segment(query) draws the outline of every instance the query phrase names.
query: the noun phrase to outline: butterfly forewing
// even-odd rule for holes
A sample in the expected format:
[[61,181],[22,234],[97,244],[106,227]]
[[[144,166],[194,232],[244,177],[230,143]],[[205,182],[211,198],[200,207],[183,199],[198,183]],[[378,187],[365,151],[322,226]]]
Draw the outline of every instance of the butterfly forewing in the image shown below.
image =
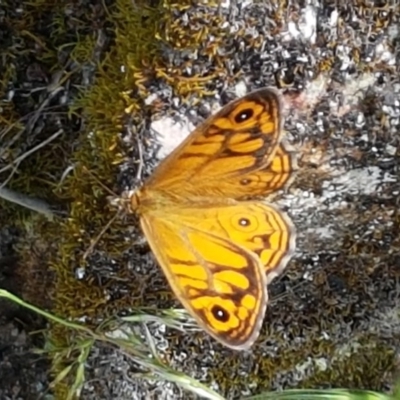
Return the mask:
[[[208,197],[221,197],[221,182],[228,178],[234,179],[237,191],[239,190],[238,179],[244,179],[250,173],[267,167],[271,162],[281,139],[281,116],[280,97],[277,91],[273,89],[261,89],[230,103],[200,126],[176,149],[161,163],[146,184],[155,190],[168,191],[175,194],[179,194],[185,185],[184,192],[195,194],[201,188]],[[231,189],[225,196],[234,197]]]

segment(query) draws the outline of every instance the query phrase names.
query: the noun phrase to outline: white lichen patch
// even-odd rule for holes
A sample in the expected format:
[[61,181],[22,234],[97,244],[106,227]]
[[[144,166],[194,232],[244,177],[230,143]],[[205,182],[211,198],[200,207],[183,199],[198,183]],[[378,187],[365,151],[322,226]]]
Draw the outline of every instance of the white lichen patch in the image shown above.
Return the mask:
[[191,123],[187,118],[181,116],[181,121],[179,122],[170,117],[165,117],[158,120],[152,122],[151,128],[156,134],[156,138],[160,147],[157,156],[160,160],[164,159],[168,155],[193,131],[195,127]]
[[303,8],[300,17],[296,20],[289,20],[287,24],[287,30],[282,36],[283,41],[297,40],[308,41],[312,44],[314,44],[316,39],[317,27],[317,10],[316,5],[311,4],[315,2],[310,2],[307,6]]
[[323,183],[324,192],[323,195],[326,199],[344,193],[355,195],[359,194],[368,195],[376,194],[380,191],[382,184],[389,183],[393,183],[397,181],[396,177],[376,166],[372,166],[348,171],[335,177],[329,182]]

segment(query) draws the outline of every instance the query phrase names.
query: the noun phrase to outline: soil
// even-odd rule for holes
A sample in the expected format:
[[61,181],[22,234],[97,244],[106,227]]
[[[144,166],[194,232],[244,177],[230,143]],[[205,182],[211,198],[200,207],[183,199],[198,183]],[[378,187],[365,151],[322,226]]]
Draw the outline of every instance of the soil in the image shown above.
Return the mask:
[[[37,349],[43,348],[43,337],[39,331],[45,328],[45,321],[34,314],[6,299],[0,298],[0,399],[6,400],[11,399],[35,400],[47,398],[49,383],[48,371],[50,363],[45,356],[36,352]],[[9,240],[5,240],[5,235],[0,235],[0,253],[8,254],[0,258],[0,287],[18,296],[26,283],[22,275],[17,272],[20,267],[17,259],[12,254],[12,247]]]

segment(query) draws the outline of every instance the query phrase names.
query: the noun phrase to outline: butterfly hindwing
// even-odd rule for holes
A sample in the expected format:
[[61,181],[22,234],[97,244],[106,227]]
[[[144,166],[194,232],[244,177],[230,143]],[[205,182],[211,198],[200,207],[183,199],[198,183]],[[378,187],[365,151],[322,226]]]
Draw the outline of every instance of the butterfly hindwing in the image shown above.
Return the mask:
[[291,229],[275,208],[261,203],[245,203],[227,206],[210,207],[206,205],[179,209],[179,215],[174,215],[173,209],[168,217],[159,218],[157,214],[147,214],[141,221],[142,228],[154,253],[178,299],[206,331],[226,346],[237,349],[245,349],[251,345],[258,334],[263,319],[267,298],[265,262],[271,271],[280,272],[284,267],[293,249],[293,242],[287,240]]

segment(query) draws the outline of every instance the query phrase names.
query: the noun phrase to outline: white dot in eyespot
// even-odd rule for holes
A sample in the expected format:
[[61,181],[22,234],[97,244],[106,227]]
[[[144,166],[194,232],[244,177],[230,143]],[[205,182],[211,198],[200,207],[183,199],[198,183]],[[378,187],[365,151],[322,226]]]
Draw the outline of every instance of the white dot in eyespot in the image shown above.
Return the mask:
[[245,218],[240,218],[239,221],[239,225],[244,226],[246,227],[250,225],[250,223],[249,219]]
[[230,317],[230,313],[222,307],[216,305],[212,307],[211,311],[214,317],[215,318],[219,321],[222,322],[226,322],[228,321]]
[[253,111],[248,109],[242,111],[237,115],[236,115],[235,119],[238,123],[247,121],[247,120],[253,116]]

